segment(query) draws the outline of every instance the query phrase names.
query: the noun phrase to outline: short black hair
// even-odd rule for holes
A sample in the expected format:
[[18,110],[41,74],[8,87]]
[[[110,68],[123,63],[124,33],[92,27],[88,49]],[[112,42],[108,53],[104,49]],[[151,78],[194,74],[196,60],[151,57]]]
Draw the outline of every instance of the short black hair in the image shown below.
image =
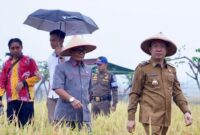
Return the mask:
[[21,39],[17,38],[11,38],[8,43],[8,47],[10,48],[12,43],[15,42],[19,43],[19,44],[22,48],[23,46]]
[[57,36],[61,39],[64,39],[66,35],[66,33],[58,29],[54,30],[50,32],[50,37],[52,35],[56,35]]

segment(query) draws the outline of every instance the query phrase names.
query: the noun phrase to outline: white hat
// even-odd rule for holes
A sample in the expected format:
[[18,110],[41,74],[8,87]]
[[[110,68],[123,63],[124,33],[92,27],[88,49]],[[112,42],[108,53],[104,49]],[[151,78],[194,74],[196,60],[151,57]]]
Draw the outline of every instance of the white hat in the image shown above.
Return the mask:
[[167,52],[166,56],[171,56],[176,53],[177,49],[176,45],[170,40],[166,37],[160,32],[160,33],[145,40],[141,43],[141,49],[146,53],[150,55],[151,55],[149,48],[150,48],[151,44],[154,40],[161,40],[165,42],[166,42],[167,46]]
[[96,46],[84,40],[83,39],[76,36],[74,36],[69,42],[62,50],[60,54],[62,56],[69,56],[71,55],[70,51],[72,48],[83,47],[86,49],[86,53],[90,52],[96,49]]

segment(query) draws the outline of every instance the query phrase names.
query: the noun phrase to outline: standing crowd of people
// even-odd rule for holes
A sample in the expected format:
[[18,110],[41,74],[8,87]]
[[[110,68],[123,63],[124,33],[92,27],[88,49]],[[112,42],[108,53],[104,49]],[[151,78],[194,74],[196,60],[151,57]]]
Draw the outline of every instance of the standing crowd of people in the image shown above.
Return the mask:
[[[66,33],[57,29],[50,32],[50,45],[53,50],[52,54],[48,57],[48,63],[50,78],[50,89],[47,98],[47,103],[48,119],[50,124],[60,123],[73,129],[78,128],[80,132],[84,124],[85,124],[89,132],[92,133],[91,116],[95,119],[99,115],[109,116],[112,111],[116,111],[118,100],[118,86],[116,76],[108,70],[108,61],[106,57],[102,56],[98,57],[95,62],[97,69],[95,72],[83,61],[86,54],[96,49],[96,45],[90,43],[81,38],[74,36],[65,47],[63,45]],[[140,105],[139,120],[142,124],[147,134],[157,135],[166,135],[171,122],[171,97],[183,113],[186,125],[188,126],[192,124],[192,120],[191,111],[188,106],[188,103],[181,89],[176,73],[176,68],[168,63],[165,58],[174,55],[177,50],[176,45],[171,40],[167,38],[161,33],[158,34],[145,40],[141,44],[141,49],[150,56],[149,60],[140,63],[136,68],[133,78],[132,87],[129,95],[128,116],[127,128],[128,132],[133,133],[136,124],[135,117],[138,103]],[[2,98],[6,92],[7,106],[7,110],[6,112],[9,123],[14,123],[22,127],[26,124],[31,123],[34,117],[34,86],[41,78],[37,65],[34,59],[22,53],[23,46],[22,41],[18,38],[11,38],[8,43],[8,47],[10,52],[8,60],[5,61],[0,76],[0,106],[3,106]],[[91,109],[88,106],[91,102]],[[92,113],[92,115],[90,114],[90,109]],[[17,117],[17,123],[15,120]]]

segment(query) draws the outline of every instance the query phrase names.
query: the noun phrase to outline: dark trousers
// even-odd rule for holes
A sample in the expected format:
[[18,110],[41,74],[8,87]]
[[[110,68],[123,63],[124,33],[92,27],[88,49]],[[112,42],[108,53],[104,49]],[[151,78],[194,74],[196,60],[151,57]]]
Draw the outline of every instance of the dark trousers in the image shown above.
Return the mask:
[[92,133],[92,129],[91,122],[76,121],[64,121],[60,122],[58,121],[54,121],[57,123],[60,123],[58,124],[57,125],[61,124],[59,125],[64,126],[62,125],[66,124],[66,127],[71,128],[73,131],[75,128],[79,128],[78,129],[80,132],[82,128],[84,123],[85,123],[86,126],[88,131],[88,134],[91,134]]
[[24,126],[28,121],[30,125],[30,123],[33,118],[34,114],[34,103],[32,102],[27,102],[16,100],[14,101],[8,102],[7,109],[7,117],[9,121],[9,123],[13,122],[15,118],[16,117],[18,121],[17,121],[19,126]]
[[83,122],[79,122],[71,121],[70,122],[66,122],[67,127],[69,127],[73,129],[77,128],[75,127],[77,126],[79,130],[81,130],[83,125]]
[[92,113],[94,117],[95,117],[100,114],[103,113],[103,115],[109,115],[110,113],[111,102],[107,100],[103,101],[97,102],[93,100],[92,100],[91,104],[92,102]]
[[[76,127],[77,125],[79,132],[81,130],[83,126],[83,122],[80,122],[70,121],[72,122],[68,122],[66,123],[67,127],[73,128],[72,129],[73,131]],[[89,122],[84,122],[86,124],[88,132],[88,135],[91,134],[92,134],[92,130],[91,123]]]

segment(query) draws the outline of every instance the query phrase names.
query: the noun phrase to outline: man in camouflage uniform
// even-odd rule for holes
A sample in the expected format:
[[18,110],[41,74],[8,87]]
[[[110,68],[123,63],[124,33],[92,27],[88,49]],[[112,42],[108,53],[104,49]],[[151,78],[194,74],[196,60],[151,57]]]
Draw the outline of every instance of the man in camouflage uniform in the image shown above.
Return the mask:
[[[107,58],[102,56],[98,58],[96,63],[98,67],[98,69],[96,73],[93,73],[92,78],[92,85],[90,90],[91,92],[91,96],[92,112],[94,116],[101,113],[101,112],[105,115],[111,114],[110,113],[110,109],[113,111],[115,111],[118,100],[118,93],[117,89],[118,87],[115,75],[111,73],[107,70],[107,62],[108,64]],[[112,100],[112,104],[111,106],[111,102]]]
[[177,49],[175,44],[167,38],[160,32],[158,35],[151,37],[142,42],[141,47],[143,51],[151,56],[150,60],[142,63],[138,65],[135,71],[135,76],[134,76],[132,89],[129,96],[128,117],[127,130],[131,133],[135,127],[136,123],[135,122],[135,115],[138,102],[140,105],[139,120],[143,125],[146,133],[149,135],[149,127],[151,127],[151,134],[156,135],[166,135],[169,126],[171,121],[171,99],[173,96],[173,99],[176,104],[184,114],[185,122],[187,127],[192,124],[192,118],[191,113],[188,107],[188,103],[185,98],[180,87],[180,84],[177,78],[176,71],[175,67],[168,64],[165,59],[166,56],[170,56],[176,53]]

